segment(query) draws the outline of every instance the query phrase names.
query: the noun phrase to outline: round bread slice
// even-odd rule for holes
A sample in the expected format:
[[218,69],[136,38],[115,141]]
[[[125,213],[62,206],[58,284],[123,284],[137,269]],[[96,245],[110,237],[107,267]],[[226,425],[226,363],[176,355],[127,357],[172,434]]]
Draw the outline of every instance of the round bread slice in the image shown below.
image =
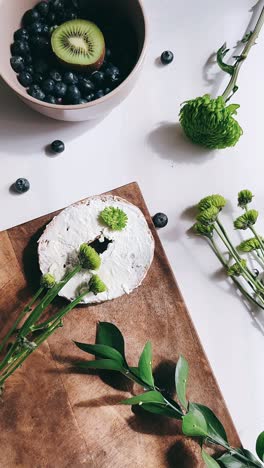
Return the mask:
[[[79,247],[83,243],[91,244],[94,248],[96,240],[97,249],[105,250],[101,254],[101,268],[96,272],[107,286],[107,291],[95,296],[92,292],[85,296],[82,303],[97,303],[113,299],[129,293],[139,286],[145,277],[152,262],[154,253],[154,240],[143,214],[136,206],[119,197],[108,195],[96,197],[92,197],[66,208],[48,224],[43,234],[40,238],[38,248],[40,269],[43,274],[52,273],[58,281],[63,277],[67,269],[77,264]],[[99,219],[100,213],[108,206],[119,208],[125,212],[128,219],[126,227],[121,231],[114,231],[102,224]],[[59,294],[71,301],[80,293],[80,289],[87,286],[92,273],[83,269],[78,273],[65,285]]]

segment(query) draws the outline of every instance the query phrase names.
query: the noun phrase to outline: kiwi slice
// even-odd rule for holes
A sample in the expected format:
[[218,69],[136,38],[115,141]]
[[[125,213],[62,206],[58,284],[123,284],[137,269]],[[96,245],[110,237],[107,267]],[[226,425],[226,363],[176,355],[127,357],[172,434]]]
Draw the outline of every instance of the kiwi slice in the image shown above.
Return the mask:
[[93,23],[89,21],[78,19],[63,23],[52,32],[51,43],[53,52],[62,63],[74,69],[85,69],[91,71],[98,70],[103,63],[105,54],[105,44],[104,37],[100,29]]

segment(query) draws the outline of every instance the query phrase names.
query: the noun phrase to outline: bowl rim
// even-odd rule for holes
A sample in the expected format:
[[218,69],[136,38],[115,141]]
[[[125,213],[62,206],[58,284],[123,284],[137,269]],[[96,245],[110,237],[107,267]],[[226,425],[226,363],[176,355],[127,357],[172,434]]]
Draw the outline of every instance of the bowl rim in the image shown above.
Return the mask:
[[141,65],[144,59],[146,51],[149,31],[148,26],[145,10],[143,6],[142,0],[136,0],[139,5],[141,10],[144,23],[144,39],[142,49],[140,54],[134,67],[130,73],[124,81],[113,90],[109,93],[101,98],[95,100],[87,103],[74,105],[70,105],[52,104],[34,98],[25,92],[18,86],[12,82],[1,73],[0,76],[7,85],[17,94],[24,100],[29,101],[34,104],[50,109],[59,110],[75,110],[91,108],[99,104],[102,104],[106,101],[113,97],[121,91],[133,77],[137,72]]

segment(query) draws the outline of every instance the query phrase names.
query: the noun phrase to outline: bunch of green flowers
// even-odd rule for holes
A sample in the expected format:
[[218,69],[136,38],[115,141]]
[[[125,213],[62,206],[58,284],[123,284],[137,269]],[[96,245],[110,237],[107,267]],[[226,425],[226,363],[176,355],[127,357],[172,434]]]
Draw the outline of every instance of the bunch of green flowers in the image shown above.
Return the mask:
[[[234,229],[243,231],[249,230],[253,236],[241,242],[238,246],[234,246],[223,225],[220,219],[221,210],[225,207],[226,201],[224,197],[215,194],[204,198],[197,204],[198,212],[195,225],[193,227],[195,233],[206,238],[217,257],[225,269],[227,274],[232,280],[245,297],[255,304],[264,309],[264,285],[261,279],[260,271],[249,267],[250,263],[245,260],[242,255],[247,254],[254,258],[263,271],[264,267],[264,241],[263,237],[259,235],[255,227],[259,214],[257,210],[253,209],[249,209],[248,205],[252,202],[253,198],[252,192],[248,190],[241,190],[238,195],[238,206],[245,211],[243,214],[235,219],[233,223]],[[220,241],[228,253],[228,258],[222,252],[219,243]]]

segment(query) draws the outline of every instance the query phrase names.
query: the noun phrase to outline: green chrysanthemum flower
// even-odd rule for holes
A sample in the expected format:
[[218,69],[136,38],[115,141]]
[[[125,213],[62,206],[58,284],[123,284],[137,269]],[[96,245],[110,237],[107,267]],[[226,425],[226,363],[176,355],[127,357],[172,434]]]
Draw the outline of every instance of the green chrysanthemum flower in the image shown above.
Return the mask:
[[[259,241],[257,238],[253,237],[254,238],[251,238],[241,242],[238,246],[237,248],[239,251],[247,253],[253,251],[257,250],[261,248]],[[261,239],[264,243],[264,238],[262,238]]]
[[53,275],[49,273],[45,274],[44,274],[41,279],[41,286],[47,289],[51,289],[56,283],[56,281]]
[[248,204],[252,202],[253,196],[252,192],[248,190],[243,190],[239,192],[238,197],[238,206],[242,207],[240,208],[245,208],[247,205]]
[[110,229],[118,231],[123,229],[125,228],[127,224],[128,218],[125,212],[122,210],[118,208],[112,207],[107,207],[100,213],[99,218],[101,222],[109,227]]
[[101,264],[101,259],[97,251],[85,243],[80,246],[79,255],[79,257],[80,263],[83,268],[91,270],[98,270]]
[[238,262],[234,264],[230,267],[229,267],[227,272],[228,276],[240,276],[242,273],[244,267],[245,269],[247,265],[246,260],[242,259],[241,259],[239,263]]
[[204,236],[210,238],[214,237],[213,236],[214,227],[213,224],[206,225],[196,222],[193,227],[194,232],[198,235]]
[[226,205],[226,199],[220,195],[216,194],[203,198],[202,201],[201,199],[198,205],[198,209],[201,211],[203,211],[211,207],[212,206],[214,206],[220,210]]
[[98,275],[93,275],[90,280],[89,285],[89,290],[95,294],[95,295],[107,291],[107,288],[105,284],[100,278]]
[[206,147],[212,149],[222,149],[233,146],[237,143],[243,132],[238,122],[232,117],[240,106],[236,104],[231,104],[227,106],[223,97],[219,96],[215,99],[211,98],[209,94],[192,100],[186,101],[180,111],[180,123],[186,135],[192,142]]
[[254,210],[249,210],[243,215],[242,215],[239,217],[234,221],[234,225],[235,229],[238,229],[245,230],[251,226],[253,226],[256,222],[258,218],[258,211]]
[[197,215],[196,219],[198,222],[199,223],[206,225],[213,224],[216,220],[217,217],[219,213],[219,210],[214,206],[212,206],[207,209],[203,211]]

